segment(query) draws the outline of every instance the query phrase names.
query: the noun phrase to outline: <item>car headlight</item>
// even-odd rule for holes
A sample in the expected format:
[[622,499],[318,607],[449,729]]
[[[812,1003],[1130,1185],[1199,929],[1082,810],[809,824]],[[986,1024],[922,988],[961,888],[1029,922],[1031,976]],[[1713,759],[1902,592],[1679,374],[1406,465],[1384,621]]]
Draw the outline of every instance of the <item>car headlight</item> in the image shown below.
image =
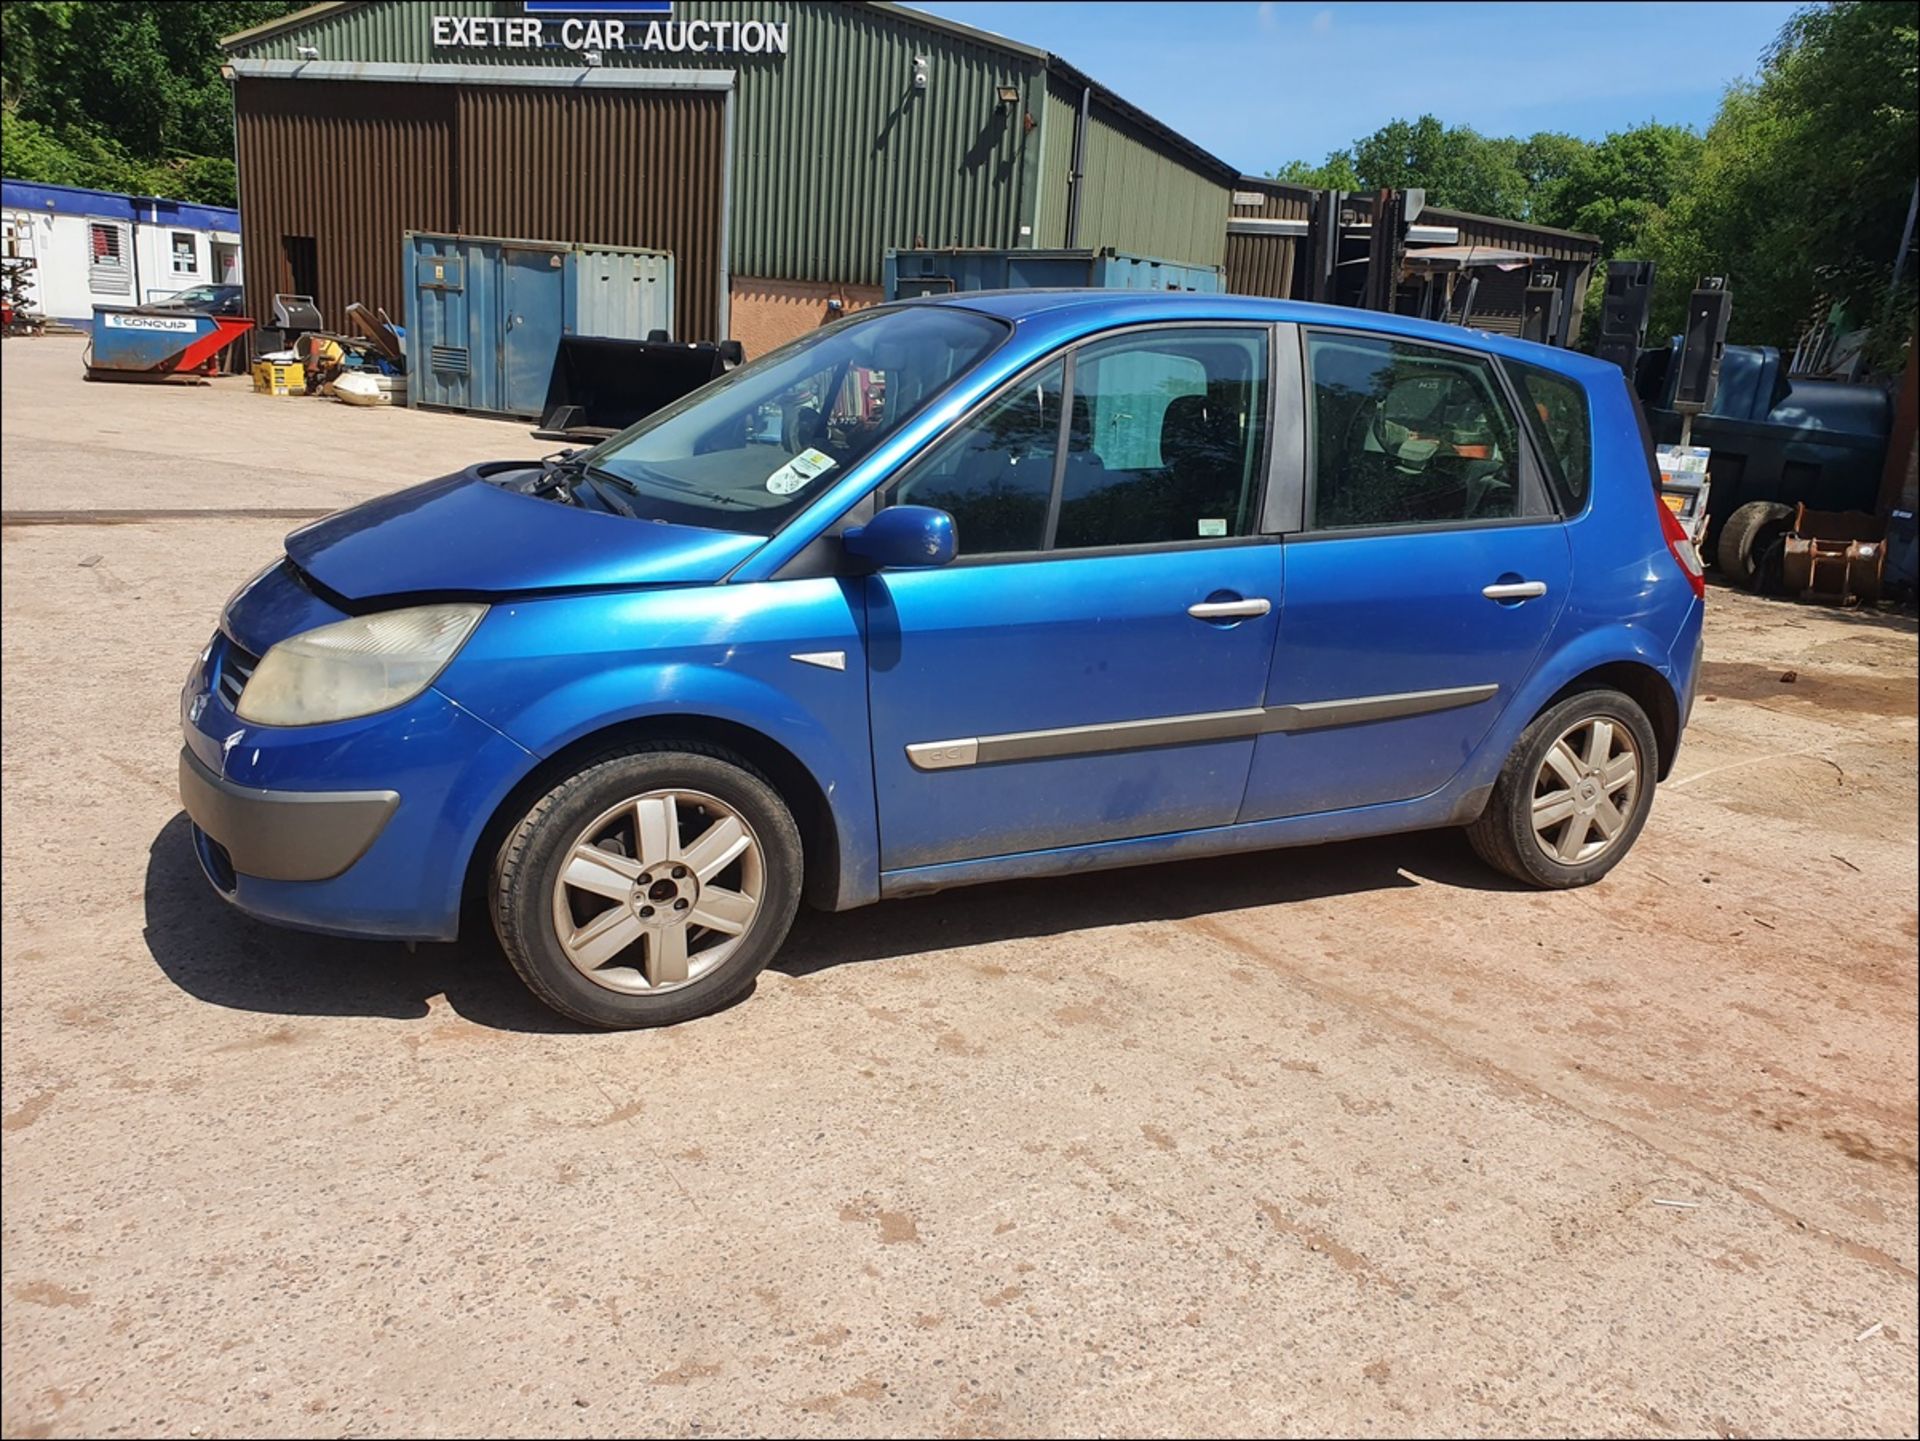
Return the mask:
[[394,610],[338,622],[295,635],[270,647],[245,685],[235,711],[241,719],[261,724],[284,726],[308,725],[359,717],[402,704],[422,692],[459,650],[488,608],[478,603],[449,603]]

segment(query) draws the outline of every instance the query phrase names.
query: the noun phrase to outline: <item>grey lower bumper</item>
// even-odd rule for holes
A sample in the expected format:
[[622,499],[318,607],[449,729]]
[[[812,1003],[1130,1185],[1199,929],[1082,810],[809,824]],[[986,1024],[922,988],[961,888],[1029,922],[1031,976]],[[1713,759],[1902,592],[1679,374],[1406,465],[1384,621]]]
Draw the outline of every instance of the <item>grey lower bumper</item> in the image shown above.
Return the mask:
[[329,879],[344,872],[373,844],[399,804],[399,793],[389,790],[312,792],[277,791],[241,786],[213,773],[187,749],[182,749],[179,770],[180,799],[194,824],[226,850],[237,873],[268,880],[312,881]]

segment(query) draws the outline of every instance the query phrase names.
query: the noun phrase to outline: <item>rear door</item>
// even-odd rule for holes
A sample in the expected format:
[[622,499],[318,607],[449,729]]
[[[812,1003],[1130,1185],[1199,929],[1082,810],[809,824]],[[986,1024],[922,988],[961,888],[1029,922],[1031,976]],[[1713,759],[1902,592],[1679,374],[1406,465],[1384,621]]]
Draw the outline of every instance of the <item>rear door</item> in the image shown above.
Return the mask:
[[1304,331],[1307,451],[1303,528],[1287,538],[1284,609],[1266,702],[1277,719],[1257,745],[1241,820],[1257,820],[1412,799],[1436,791],[1453,778],[1531,672],[1566,601],[1571,570],[1566,531],[1519,426],[1510,392],[1491,358],[1472,350],[1349,330]]
[[1231,824],[1243,794],[1278,621],[1282,549],[1276,536],[1256,534],[1271,388],[1269,326],[1151,326],[1093,341],[1010,384],[915,466],[882,500],[938,506],[955,516],[961,558],[941,570],[886,572],[867,579],[869,685],[883,871]]

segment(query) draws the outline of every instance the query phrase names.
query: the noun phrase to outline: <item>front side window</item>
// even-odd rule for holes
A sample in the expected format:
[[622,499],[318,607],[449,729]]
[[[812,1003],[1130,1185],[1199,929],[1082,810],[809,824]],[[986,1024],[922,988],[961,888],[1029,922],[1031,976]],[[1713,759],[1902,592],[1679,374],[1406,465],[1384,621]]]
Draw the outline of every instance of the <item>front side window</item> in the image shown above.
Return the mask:
[[1089,345],[1076,355],[1070,432],[1054,546],[1061,549],[1140,544],[1165,544],[1245,535],[1251,530],[1265,419],[1267,379],[1266,332],[1175,328]]
[[947,511],[955,520],[957,553],[967,556],[1043,549],[1060,431],[1064,366],[1057,360],[1002,392],[971,420],[944,439],[893,492],[892,503],[926,505]]
[[890,491],[889,502],[933,505],[955,516],[958,553],[972,555],[1187,543],[1249,535],[1256,526],[1256,494],[1264,456],[1268,382],[1267,330],[1168,326],[1084,344],[1074,352],[1070,386],[1065,362],[1057,359],[1013,384],[942,442]]
[[1536,432],[1547,462],[1562,487],[1571,514],[1584,508],[1591,485],[1591,429],[1584,388],[1568,377],[1530,365],[1508,361],[1508,369],[1521,394],[1524,405],[1531,409],[1537,422]]
[[1516,426],[1489,360],[1469,353],[1364,335],[1321,332],[1310,334],[1308,344],[1312,440],[1310,529],[1463,524],[1516,517],[1525,512]]
[[734,370],[605,442],[580,459],[588,478],[609,494],[610,504],[647,518],[769,536],[983,358],[1009,333],[1003,322],[959,308],[917,306],[869,311],[821,329],[750,365]]

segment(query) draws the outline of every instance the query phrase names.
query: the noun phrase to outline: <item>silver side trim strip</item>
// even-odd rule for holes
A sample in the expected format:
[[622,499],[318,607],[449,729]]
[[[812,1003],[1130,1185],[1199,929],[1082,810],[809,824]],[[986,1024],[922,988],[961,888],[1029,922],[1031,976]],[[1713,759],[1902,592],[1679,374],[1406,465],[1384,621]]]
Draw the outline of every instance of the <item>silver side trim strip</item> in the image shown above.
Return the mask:
[[1496,695],[1499,689],[1497,684],[1480,685],[1289,705],[1269,708],[1269,717],[1285,714],[1284,722],[1266,728],[1286,732],[1317,729],[1411,716],[1477,704]]
[[801,653],[792,653],[789,659],[800,663],[843,672],[846,668],[846,656],[844,651],[832,651]]
[[922,771],[969,767],[978,764],[1091,754],[1321,729],[1410,716],[1473,705],[1494,697],[1500,689],[1496,683],[1472,686],[1245,709],[909,744],[905,749],[911,765]]

